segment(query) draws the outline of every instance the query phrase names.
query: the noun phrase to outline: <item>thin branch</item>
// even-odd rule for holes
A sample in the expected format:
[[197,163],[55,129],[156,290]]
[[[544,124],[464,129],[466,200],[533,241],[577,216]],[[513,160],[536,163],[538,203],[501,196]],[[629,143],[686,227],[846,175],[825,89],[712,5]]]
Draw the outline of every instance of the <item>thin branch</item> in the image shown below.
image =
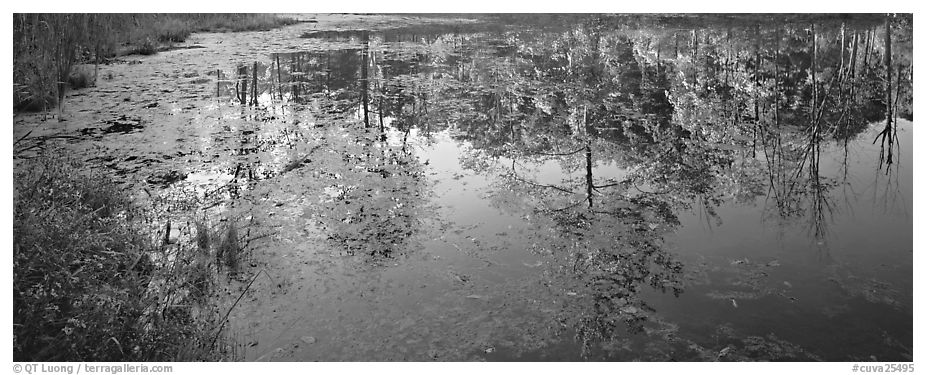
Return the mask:
[[20,142],[21,141],[28,137],[33,131],[34,130],[30,130],[29,132],[20,138],[18,139],[14,142],[14,146]]
[[621,185],[623,183],[621,182],[613,182],[615,183],[611,183],[603,185],[593,185],[594,188],[597,189],[615,186]]
[[231,312],[237,305],[256,280],[259,275],[263,273],[269,278],[273,281],[272,277],[268,274],[262,268],[252,279],[247,286],[238,297],[234,303],[229,309],[226,313],[222,320],[221,324],[218,328],[216,332],[210,345],[210,348],[214,346],[223,328],[227,321],[227,319]]
[[580,200],[568,206],[562,208],[554,209],[547,209],[547,211],[552,212],[559,212],[567,210],[575,207],[585,202],[585,200]]
[[554,153],[534,152],[530,152],[530,153],[535,155],[554,156],[567,156],[576,154],[585,150],[585,146],[583,146],[578,149],[574,151],[566,153]]
[[541,184],[522,178],[517,175],[515,168],[514,160],[512,160],[511,173],[510,175],[514,178],[522,182],[524,182],[533,186],[544,188],[550,188],[571,194],[575,194],[574,192],[564,188],[558,186],[552,185]]

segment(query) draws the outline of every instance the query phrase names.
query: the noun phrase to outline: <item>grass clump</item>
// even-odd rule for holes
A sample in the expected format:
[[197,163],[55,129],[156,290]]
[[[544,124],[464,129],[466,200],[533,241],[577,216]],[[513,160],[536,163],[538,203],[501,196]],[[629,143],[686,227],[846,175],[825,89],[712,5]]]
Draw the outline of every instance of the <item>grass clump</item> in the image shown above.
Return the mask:
[[191,22],[175,17],[167,17],[166,19],[153,25],[154,31],[156,38],[159,42],[166,43],[182,42],[186,40],[192,32],[194,26]]
[[258,31],[263,31],[299,22],[295,19],[269,14],[204,14],[200,15],[185,15],[194,23],[196,31],[219,32]]
[[149,38],[145,38],[145,39],[135,44],[130,50],[130,54],[149,55],[155,55],[158,51],[158,44]]
[[46,111],[55,107],[58,101],[56,93],[48,89],[44,83],[28,82],[24,84],[14,84],[13,95],[13,107],[14,111],[34,112]]
[[217,360],[223,357],[222,350],[213,346],[216,311],[191,302],[187,274],[191,274],[196,262],[177,261],[165,262],[162,250],[134,224],[132,206],[119,187],[102,175],[86,172],[79,163],[48,156],[22,162],[14,170],[13,278],[13,356],[15,361],[146,361]]
[[68,80],[69,85],[71,89],[80,89],[94,86],[96,81],[95,75],[91,68],[87,67],[78,67],[69,75]]
[[196,236],[196,252],[189,276],[191,291],[190,289],[191,296],[195,299],[200,300],[208,296],[211,290],[213,283],[213,260],[211,251],[212,235],[206,222],[202,221],[195,222]]
[[241,247],[240,245],[236,227],[234,221],[229,220],[225,228],[222,240],[218,245],[216,252],[217,260],[226,267],[227,267],[230,273],[236,273],[241,255]]

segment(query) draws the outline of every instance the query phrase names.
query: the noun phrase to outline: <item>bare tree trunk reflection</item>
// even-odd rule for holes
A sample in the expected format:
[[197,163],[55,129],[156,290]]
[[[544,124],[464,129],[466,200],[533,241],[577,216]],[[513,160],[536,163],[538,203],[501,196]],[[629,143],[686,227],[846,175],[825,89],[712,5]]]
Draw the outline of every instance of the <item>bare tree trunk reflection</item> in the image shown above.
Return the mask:
[[759,108],[760,65],[761,61],[759,53],[760,45],[760,37],[759,27],[755,26],[754,30],[755,34],[754,65],[754,74],[755,86],[753,90],[754,118],[752,149],[752,158],[756,158],[756,150],[758,141],[760,121]]
[[275,57],[277,69],[278,86],[279,98],[282,103],[284,99],[283,94],[282,84],[281,71],[281,66],[280,61],[278,53]]
[[850,80],[854,80],[855,77],[856,63],[858,48],[859,39],[859,35],[857,29],[853,33],[852,51],[851,54],[849,66],[849,72],[848,70]]
[[888,173],[893,162],[893,156],[894,146],[896,139],[896,131],[893,127],[894,108],[892,98],[893,71],[892,66],[891,35],[891,31],[890,18],[886,16],[884,25],[885,29],[885,38],[884,55],[883,59],[886,73],[885,92],[885,127],[876,137],[874,143],[881,139],[881,151],[879,157],[879,169],[886,165]]
[[362,42],[363,46],[362,51],[361,76],[361,92],[364,122],[365,128],[370,128],[368,110],[369,112],[369,98],[368,94],[369,88],[368,72],[369,56],[369,33],[365,30],[362,35]]
[[248,78],[247,74],[248,70],[246,65],[242,65],[238,67],[238,74],[239,80],[238,80],[240,88],[238,91],[238,95],[239,101],[241,105],[247,105],[248,87]]
[[591,141],[587,142],[585,147],[586,161],[586,175],[587,195],[588,206],[590,210],[593,208],[593,192],[594,185],[593,183],[592,154],[590,143]]
[[258,89],[258,64],[255,60],[251,74],[252,74],[252,86],[251,105],[255,106],[257,105]]

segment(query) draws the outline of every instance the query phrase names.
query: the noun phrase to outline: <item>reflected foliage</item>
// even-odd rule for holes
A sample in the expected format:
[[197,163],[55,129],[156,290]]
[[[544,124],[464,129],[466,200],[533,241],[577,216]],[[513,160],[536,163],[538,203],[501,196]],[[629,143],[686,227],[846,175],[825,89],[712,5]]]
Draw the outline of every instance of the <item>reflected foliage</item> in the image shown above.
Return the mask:
[[313,210],[327,229],[331,240],[348,254],[363,254],[375,257],[391,257],[402,254],[409,245],[408,240],[419,230],[425,193],[421,165],[407,151],[379,142],[369,132],[347,132],[344,144],[330,150],[318,151],[308,157],[318,159],[315,165],[320,167],[313,177],[321,180],[326,186],[322,201]]
[[[389,255],[401,249],[415,232],[423,194],[422,166],[405,143],[413,128],[426,138],[438,131],[450,132],[454,140],[473,147],[460,162],[471,170],[500,177],[491,194],[497,205],[521,212],[540,234],[537,251],[553,260],[548,276],[551,292],[564,301],[561,322],[575,333],[585,353],[613,346],[627,332],[652,332],[654,311],[643,298],[645,289],[680,295],[684,267],[663,244],[662,236],[679,228],[679,212],[695,209],[719,223],[716,207],[730,201],[746,204],[764,202],[770,220],[807,221],[813,236],[825,239],[828,216],[834,208],[829,192],[842,181],[820,172],[823,148],[848,145],[875,123],[885,128],[878,138],[888,173],[896,151],[896,117],[912,118],[912,17],[860,15],[850,17],[736,17],[576,16],[557,27],[490,27],[477,25],[306,33],[303,38],[325,40],[338,48],[271,55],[270,63],[253,66],[252,96],[266,95],[323,117],[315,118],[315,126],[327,128],[329,144],[306,156],[318,164],[313,176],[325,182],[327,195],[315,210],[333,240],[350,253]],[[750,350],[791,348],[775,338],[743,344]],[[399,142],[385,143],[388,132],[400,134]],[[779,359],[783,356],[758,354],[749,357]],[[337,130],[327,124],[351,124]]]

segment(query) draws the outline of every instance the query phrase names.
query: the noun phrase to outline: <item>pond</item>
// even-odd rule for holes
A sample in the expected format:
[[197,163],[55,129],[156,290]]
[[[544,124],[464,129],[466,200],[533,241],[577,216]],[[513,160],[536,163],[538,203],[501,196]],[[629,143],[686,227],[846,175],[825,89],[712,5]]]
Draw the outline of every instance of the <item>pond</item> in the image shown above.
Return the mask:
[[188,98],[180,97],[141,128],[95,133],[102,144],[143,144],[180,174],[156,173],[144,190],[165,217],[183,212],[241,218],[260,236],[249,246],[252,284],[230,315],[230,329],[244,360],[307,361],[554,361],[744,361],[912,361],[913,332],[912,149],[912,18],[894,18],[888,33],[882,16],[502,16],[483,15],[468,17],[368,17],[358,22],[315,22],[227,39],[222,59],[208,60],[209,48],[173,51],[143,61],[146,66],[172,59],[195,65]]

